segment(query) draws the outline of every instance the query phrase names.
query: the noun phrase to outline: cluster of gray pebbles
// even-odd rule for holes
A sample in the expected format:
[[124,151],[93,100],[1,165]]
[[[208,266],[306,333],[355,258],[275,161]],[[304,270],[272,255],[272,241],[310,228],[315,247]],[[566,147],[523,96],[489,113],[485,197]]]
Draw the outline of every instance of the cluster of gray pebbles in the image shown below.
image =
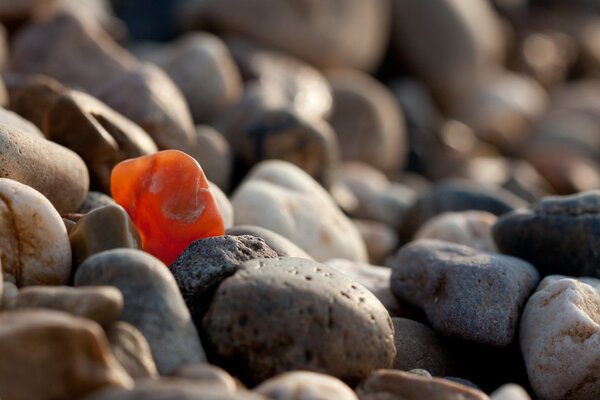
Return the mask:
[[[234,400],[599,400],[600,391],[600,2],[585,0],[0,0],[0,399],[5,400]],[[170,266],[142,250],[137,229],[124,209],[110,197],[110,173],[117,162],[173,148],[195,157],[207,175],[226,227],[225,235],[193,241]]]

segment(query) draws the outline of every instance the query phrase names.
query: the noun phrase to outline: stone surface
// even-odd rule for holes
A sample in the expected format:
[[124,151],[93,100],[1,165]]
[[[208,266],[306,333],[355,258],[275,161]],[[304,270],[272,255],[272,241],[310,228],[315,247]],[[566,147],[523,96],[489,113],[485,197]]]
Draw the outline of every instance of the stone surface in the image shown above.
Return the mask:
[[464,211],[462,212],[448,212],[437,215],[426,222],[414,235],[415,239],[435,239],[465,245],[481,251],[492,252],[498,252],[492,234],[492,227],[497,220],[496,216],[488,212],[480,211]]
[[238,236],[230,236],[226,235],[208,238],[192,242],[181,254],[169,268],[173,275],[185,302],[196,324],[200,325],[201,319],[210,303],[215,291],[222,281],[236,273],[244,262],[255,259],[274,258],[279,255],[267,246],[263,240],[257,237],[248,235]]
[[224,191],[229,191],[233,164],[233,154],[231,150],[230,145],[222,134],[211,126],[205,125],[196,125],[196,134],[194,138],[193,151],[194,156],[200,164],[208,179]]
[[600,244],[600,230],[597,225],[600,218],[600,191],[591,191],[569,196],[546,197],[534,205],[531,210],[516,211],[501,217],[493,227],[493,237],[501,252],[525,259],[535,265],[542,275],[555,274],[563,274],[573,276],[589,276],[600,277],[597,248]]
[[261,2],[260,6],[252,5],[239,0],[213,0],[206,2],[188,4],[180,13],[184,17],[184,24],[191,29],[206,21],[223,30],[240,34],[299,57],[318,67],[346,67],[370,70],[376,67],[384,52],[390,24],[389,17],[389,3],[379,0],[366,2],[359,0],[346,1],[342,3],[330,0],[315,3],[270,1]]
[[101,325],[106,325],[114,321],[122,310],[123,304],[123,298],[120,291],[111,286],[104,286],[75,288],[67,286],[52,287],[42,286],[29,286],[20,290],[16,301],[15,309],[46,308],[66,312],[75,316],[90,319]]
[[409,400],[419,400],[423,399],[436,400],[451,400],[455,399],[474,400],[487,400],[488,398],[483,392],[444,379],[423,377],[407,372],[395,370],[378,370],[373,373],[364,381],[359,385],[356,391],[360,400],[392,400],[396,399]]
[[200,364],[191,364],[185,365],[174,372],[171,376],[191,380],[198,383],[204,383],[221,387],[225,392],[234,393],[240,388],[241,384],[232,377],[228,372],[217,366],[205,363]]
[[106,206],[111,205],[116,205],[115,201],[109,196],[103,193],[95,191],[89,191],[87,194],[83,204],[81,206],[77,212],[83,214],[85,214],[95,209]]
[[18,286],[41,285],[55,285],[66,284],[69,280],[71,272],[71,252],[66,229],[59,214],[49,201],[40,193],[28,186],[6,178],[0,178],[0,239],[1,261],[4,280],[14,283]]
[[252,390],[270,399],[281,400],[327,400],[331,399],[344,400],[358,400],[356,394],[344,383],[338,379],[328,375],[318,373],[303,371],[294,371],[281,374],[265,381]]
[[2,289],[2,296],[0,304],[0,309],[5,310],[9,310],[15,308],[16,304],[16,299],[18,298],[19,290],[16,285],[10,282],[4,282]]
[[121,367],[111,354],[105,337],[100,326],[93,322],[85,319],[74,317],[62,312],[46,310],[23,310],[16,312],[4,312],[0,314],[0,350],[2,357],[0,364],[0,397],[8,399],[41,399],[76,398],[106,386],[128,387],[132,385],[131,379]]
[[97,208],[82,216],[71,229],[69,233],[69,238],[73,256],[73,261],[74,265],[79,265],[88,257],[94,254],[107,250],[118,248],[128,248],[137,249],[141,248],[141,239],[135,227],[124,209],[120,206],[115,204]]
[[233,226],[234,218],[234,212],[233,207],[226,194],[221,190],[219,186],[209,181],[209,186],[212,193],[214,197],[219,211],[223,220],[224,227],[225,229],[229,228]]
[[525,207],[527,203],[508,192],[496,187],[484,186],[457,180],[435,185],[428,191],[420,195],[414,205],[406,211],[406,216],[399,230],[400,240],[409,242],[413,237],[415,232],[429,219],[443,212],[452,212],[474,210],[486,211],[496,215],[501,215],[517,208]]
[[415,369],[422,369],[428,371],[431,375],[438,376],[443,376],[447,375],[452,371],[454,364],[450,350],[441,340],[439,336],[431,329],[425,325],[409,319],[403,318],[391,318],[394,325],[395,334],[394,339],[397,352],[393,367],[395,369],[407,371]]
[[89,185],[88,169],[82,159],[72,151],[55,143],[49,141],[19,127],[12,119],[19,118],[13,114],[13,118],[5,122],[0,119],[0,146],[3,150],[0,156],[0,177],[12,179],[32,187],[47,197],[57,210],[62,213],[73,212],[77,210],[83,202],[87,193]]
[[283,372],[299,369],[326,373],[350,383],[363,379],[374,369],[390,367],[395,354],[392,323],[388,313],[376,297],[363,287],[332,268],[309,260],[297,258],[281,258],[247,261],[238,272],[224,281],[219,287],[203,320],[207,351],[249,382],[257,383]]
[[368,255],[369,262],[372,264],[381,264],[398,246],[398,239],[397,234],[393,228],[381,222],[366,220],[358,220],[354,219],[353,222],[360,233],[365,243]]
[[391,92],[385,86],[366,74],[350,70],[342,71],[331,71],[327,76],[332,87],[334,104],[333,114],[329,120],[339,139],[342,159],[360,161],[367,163],[383,171],[395,171],[403,168],[406,157],[407,149],[404,127],[404,118],[399,105]]
[[227,235],[237,236],[248,235],[255,236],[264,240],[267,245],[281,257],[297,257],[301,258],[312,259],[312,257],[299,247],[283,236],[275,232],[263,227],[252,225],[236,225],[226,230]]
[[520,346],[527,369],[529,380],[537,396],[542,400],[565,399],[597,399],[600,395],[600,385],[598,381],[598,349],[600,313],[600,296],[598,289],[600,281],[596,280],[596,287],[571,279],[553,279],[549,276],[540,285],[539,289],[528,301],[523,312],[520,329]]
[[392,291],[398,298],[416,305],[424,310],[431,325],[438,333],[494,346],[508,346],[513,342],[522,308],[526,300],[538,282],[539,276],[535,268],[530,264],[517,258],[491,253],[479,252],[467,246],[429,239],[423,239],[405,246],[386,262],[392,267],[391,286]]
[[345,275],[359,283],[373,293],[386,308],[391,315],[401,315],[404,307],[398,301],[392,293],[390,287],[390,279],[392,271],[390,268],[362,263],[354,262],[344,259],[332,259],[325,262],[325,265],[334,268]]
[[232,200],[235,213],[235,225],[248,224],[262,226],[282,235],[298,245],[317,260],[324,260],[335,257],[340,257],[358,261],[366,261],[367,257],[364,242],[358,231],[337,207],[327,192],[305,173],[290,163],[272,160],[263,162],[250,171],[245,180],[233,195]]
[[110,345],[111,351],[117,360],[132,378],[136,380],[142,378],[156,378],[158,373],[148,342],[139,330],[129,323],[121,321],[117,321],[106,327],[106,335]]
[[532,400],[528,394],[521,386],[514,384],[505,384],[499,388],[490,395],[491,400]]
[[205,355],[196,330],[173,277],[165,265],[153,256],[138,250],[128,249],[116,249],[98,253],[88,258],[78,268],[74,280],[76,286],[101,285],[111,285],[117,287],[123,295],[124,307],[118,319],[132,324],[143,334],[150,346],[158,371],[162,374],[170,373],[182,365],[205,360]]
[[205,32],[195,32],[182,36],[174,42],[159,56],[158,65],[161,66],[179,88],[184,96],[189,106],[191,114],[195,123],[209,123],[221,112],[234,103],[241,96],[242,88],[240,73],[227,47],[219,37]]

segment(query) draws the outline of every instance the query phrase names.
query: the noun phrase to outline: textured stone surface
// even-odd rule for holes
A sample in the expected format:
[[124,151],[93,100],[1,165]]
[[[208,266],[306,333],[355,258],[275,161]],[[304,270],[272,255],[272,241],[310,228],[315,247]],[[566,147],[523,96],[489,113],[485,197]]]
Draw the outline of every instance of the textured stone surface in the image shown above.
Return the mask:
[[58,285],[67,283],[71,273],[71,252],[66,229],[59,214],[49,201],[41,194],[30,187],[9,179],[0,178],[0,237],[1,261],[4,280],[14,283],[18,286],[39,285]]
[[526,300],[538,282],[539,276],[535,268],[525,261],[512,257],[490,253],[480,252],[466,246],[436,240],[424,239],[405,246],[386,262],[392,267],[391,286],[392,292],[399,298],[423,309],[434,330],[441,334],[495,346],[508,346],[513,342],[522,308]]
[[367,257],[364,242],[359,233],[348,218],[344,216],[327,192],[305,173],[294,165],[281,161],[263,161],[251,171],[232,197],[232,203],[234,207],[236,225],[248,224],[262,226],[282,235],[298,245],[318,261],[339,257],[357,261],[366,261]]
[[74,317],[62,312],[46,310],[24,310],[16,312],[4,312],[0,314],[0,352],[2,356],[0,363],[0,397],[8,399],[41,399],[76,398],[106,386],[128,387],[132,385],[131,379],[121,367],[111,354],[105,337],[99,325],[86,319]]
[[542,275],[553,274],[563,274],[573,276],[591,276],[600,277],[600,256],[597,251],[600,241],[600,191],[591,191],[570,196],[546,197],[534,205],[531,210],[516,211],[501,217],[493,228],[493,236],[501,252],[525,259],[535,265]]
[[338,379],[328,375],[304,371],[294,371],[281,374],[265,381],[252,390],[253,391],[271,399],[280,400],[328,400],[332,399],[341,400],[358,400],[356,394],[344,383]]
[[143,334],[150,346],[158,371],[162,374],[170,373],[182,365],[205,360],[205,355],[196,330],[173,277],[165,265],[153,256],[138,250],[128,249],[116,249],[98,253],[88,258],[78,268],[74,280],[76,286],[101,285],[111,285],[117,287],[123,295],[124,307],[118,319],[130,323]]
[[263,240],[254,236],[245,235],[241,236],[231,236],[227,235],[207,238],[192,242],[181,254],[169,268],[177,283],[182,296],[196,324],[200,324],[203,315],[210,303],[215,290],[226,278],[234,274],[244,262],[255,259],[274,258],[279,255],[267,246]]
[[542,400],[575,399],[597,399],[600,395],[600,385],[597,378],[599,372],[598,361],[600,357],[598,342],[600,338],[599,324],[600,320],[600,280],[588,278],[594,286],[568,278],[556,278],[549,276],[543,280],[537,291],[528,301],[523,312],[520,329],[520,345],[530,382],[537,396]]
[[435,400],[451,400],[455,399],[474,400],[487,400],[488,398],[483,392],[444,379],[423,377],[407,372],[395,370],[380,370],[374,372],[364,381],[359,385],[356,391],[360,400],[393,400],[397,399],[408,400],[420,400],[424,399]]
[[326,373],[351,383],[366,377],[373,369],[390,367],[395,354],[392,323],[388,313],[375,296],[359,284],[347,278],[334,269],[310,260],[295,258],[255,260],[244,263],[242,269],[219,286],[203,322],[207,350],[234,371],[236,375],[254,383],[260,382],[279,373],[299,369]]
[[248,235],[255,236],[263,239],[268,246],[277,253],[278,256],[285,257],[296,257],[310,259],[313,258],[303,250],[286,238],[275,232],[263,227],[252,225],[240,225],[238,226],[234,226],[226,230],[227,235],[237,236]]
[[126,322],[121,321],[117,321],[106,327],[106,334],[112,353],[122,366],[133,379],[148,378],[154,378],[158,376],[158,372],[148,343],[140,331],[132,325]]
[[54,287],[40,286],[31,286],[21,289],[17,298],[15,308],[17,309],[32,308],[47,308],[66,312],[75,316],[90,319],[102,325],[108,324],[115,320],[121,311],[123,304],[123,298],[119,290],[111,286],[84,287],[76,288],[65,286]]

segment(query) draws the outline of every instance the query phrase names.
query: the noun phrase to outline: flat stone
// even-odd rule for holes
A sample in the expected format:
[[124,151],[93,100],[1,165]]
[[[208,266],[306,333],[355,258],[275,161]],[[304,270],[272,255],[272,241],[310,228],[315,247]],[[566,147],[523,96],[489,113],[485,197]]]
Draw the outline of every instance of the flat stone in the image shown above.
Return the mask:
[[331,399],[342,400],[358,400],[358,398],[351,388],[337,378],[327,375],[313,372],[303,371],[293,371],[278,375],[265,381],[252,390],[270,399],[285,400],[327,400]]
[[[134,383],[111,354],[108,344],[100,326],[89,320],[71,316],[65,313],[51,310],[21,310],[16,312],[0,312],[0,350],[2,357],[0,364],[0,397],[8,399],[38,399],[77,398],[106,386],[129,387]],[[44,351],[31,351],[42,346]]]
[[391,319],[382,304],[366,289],[334,269],[310,260],[295,258],[279,258],[247,261],[238,272],[221,283],[203,320],[207,350],[238,376],[252,383],[257,383],[283,372],[301,370],[326,373],[350,383],[363,379],[375,368],[391,366],[395,353]]
[[132,325],[126,322],[121,321],[117,321],[106,327],[106,334],[112,353],[118,361],[131,377],[136,380],[143,378],[154,378],[158,377],[158,372],[148,343],[140,331]]
[[110,285],[117,287],[123,295],[124,307],[118,319],[133,324],[144,336],[150,346],[159,373],[167,374],[185,364],[205,361],[204,351],[188,310],[173,277],[166,266],[156,258],[139,250],[129,249],[114,249],[95,254],[87,259],[79,266],[74,279],[75,286]]
[[534,205],[531,210],[520,210],[502,216],[493,227],[493,236],[501,252],[521,258],[530,262],[537,267],[541,275],[558,274],[573,276],[587,276],[600,277],[600,255],[596,252],[600,242],[600,231],[598,223],[600,219],[600,191],[591,191],[568,196],[552,196],[544,198]]
[[392,267],[391,284],[392,292],[399,298],[423,309],[434,330],[440,334],[494,346],[509,346],[514,340],[522,307],[540,279],[537,270],[527,262],[513,257],[477,251],[467,246],[429,239],[422,239],[405,246],[386,262]]
[[44,286],[29,286],[20,290],[16,300],[15,309],[46,308],[66,312],[75,316],[90,319],[101,325],[106,325],[114,321],[122,310],[123,304],[123,298],[119,290],[111,286],[104,286],[75,288],[67,286],[52,287]]
[[232,196],[232,203],[234,207],[236,225],[255,225],[267,228],[285,237],[295,243],[318,261],[322,261],[337,257],[364,262],[367,258],[365,245],[360,234],[349,219],[343,214],[326,191],[307,174],[297,167],[289,163],[276,160],[269,160],[261,163],[251,170],[244,181]]
[[71,273],[71,251],[65,226],[60,216],[49,200],[36,190],[19,182],[0,177],[0,239],[1,261],[4,280],[15,284],[19,287],[33,285],[58,285],[65,284],[69,281]]
[[600,354],[598,350],[600,311],[600,280],[594,279],[594,286],[569,278],[557,279],[551,276],[544,279],[539,288],[528,301],[522,315],[520,329],[520,346],[527,369],[529,380],[537,396],[542,400],[575,399],[597,399],[600,395],[600,385],[597,378],[599,372],[598,361]]
[[274,258],[278,256],[263,240],[257,237],[248,235],[238,236],[232,236],[224,235],[198,240],[193,242],[184,250],[170,267],[171,272],[173,275],[185,302],[196,324],[200,325],[203,316],[210,303],[216,289],[228,277],[236,273],[244,262],[255,259]]

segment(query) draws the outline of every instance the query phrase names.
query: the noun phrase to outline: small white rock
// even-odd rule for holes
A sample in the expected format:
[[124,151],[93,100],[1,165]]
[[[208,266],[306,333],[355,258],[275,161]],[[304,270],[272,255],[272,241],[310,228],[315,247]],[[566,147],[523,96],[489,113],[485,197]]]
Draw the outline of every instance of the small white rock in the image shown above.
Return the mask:
[[276,160],[267,160],[254,167],[232,197],[232,202],[235,213],[235,225],[248,224],[262,226],[282,235],[303,249],[318,261],[324,261],[328,259],[338,257],[356,261],[367,262],[367,256],[365,244],[358,230],[336,205],[330,195],[313,179],[299,168],[288,162]]
[[218,208],[221,214],[224,224],[224,228],[227,229],[233,226],[234,216],[234,211],[231,203],[226,195],[219,187],[219,186],[209,181],[209,187],[215,199]]

